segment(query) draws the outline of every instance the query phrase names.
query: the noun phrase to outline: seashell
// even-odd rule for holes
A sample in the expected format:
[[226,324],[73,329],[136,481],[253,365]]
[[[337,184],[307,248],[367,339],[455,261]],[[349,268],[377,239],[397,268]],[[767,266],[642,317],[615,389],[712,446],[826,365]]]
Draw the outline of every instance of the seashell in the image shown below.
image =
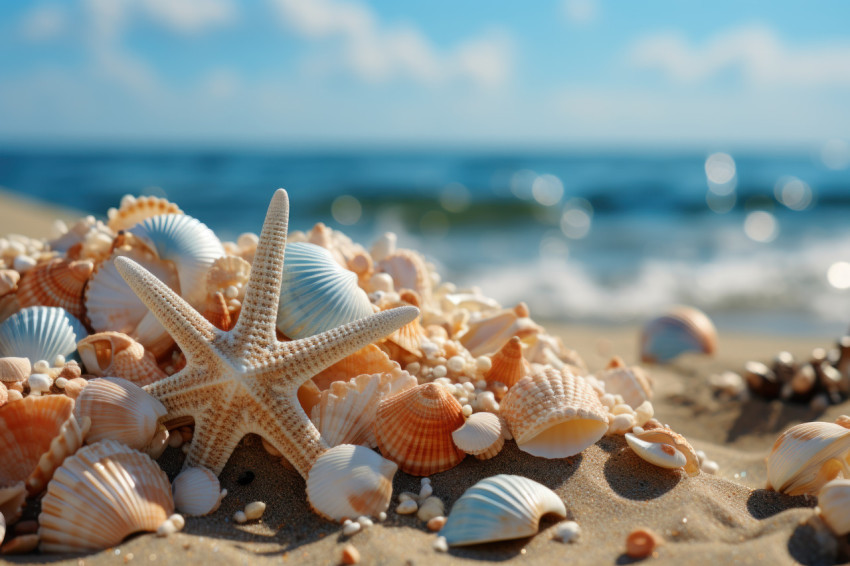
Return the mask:
[[116,440],[134,449],[142,449],[149,443],[157,431],[157,422],[167,414],[165,407],[154,397],[136,385],[122,378],[107,377],[90,380],[77,398],[74,413],[78,419],[85,417],[91,418],[91,427],[86,442],[90,444],[106,439]]
[[0,407],[1,407],[7,403],[8,399],[8,390],[5,384],[1,382],[0,383]]
[[142,345],[124,333],[112,331],[93,334],[81,340],[77,345],[78,352],[88,372],[96,376],[107,376],[123,378],[141,387],[150,384],[166,377],[166,373],[160,369],[153,354],[145,351]]
[[[7,525],[11,525],[15,523],[21,515],[23,510],[27,494],[27,492],[24,481],[18,481],[5,487],[0,487],[0,516],[4,517]],[[2,535],[0,535],[0,542],[2,542]]]
[[16,290],[21,276],[15,269],[2,269],[0,272],[0,298]]
[[480,481],[468,489],[455,503],[439,535],[444,537],[449,546],[459,546],[527,537],[537,533],[540,518],[551,513],[561,518],[566,518],[566,508],[559,496],[549,488],[537,482],[521,476],[501,474]]
[[141,531],[155,531],[175,510],[167,476],[150,457],[117,442],[107,440],[81,448],[76,454],[66,459],[53,478],[42,501],[39,523],[40,551],[45,552],[79,552],[100,550],[115,546],[130,534]]
[[497,301],[478,292],[472,293],[447,293],[441,297],[441,301],[444,301],[452,307],[465,309],[471,311],[489,311],[501,309],[501,306]]
[[850,533],[850,479],[843,478],[829,481],[818,491],[818,504],[820,516],[833,532],[838,536],[843,536]]
[[669,444],[643,441],[631,433],[625,433],[625,439],[634,452],[640,457],[646,461],[659,467],[671,469],[676,468],[682,468],[687,464],[687,460],[684,454]]
[[88,334],[81,322],[62,308],[37,306],[26,308],[11,316],[0,325],[0,356],[13,356],[26,357],[33,363],[42,360],[52,361],[58,354],[68,357],[76,351],[76,343]]
[[220,482],[214,473],[204,467],[188,467],[178,474],[172,483],[173,497],[176,510],[183,514],[193,516],[202,516],[214,512],[219,506],[227,491],[221,489]]
[[217,328],[227,331],[232,329],[236,322],[236,316],[232,316],[225,297],[222,292],[217,292],[212,296],[207,298],[206,306],[202,314],[209,321]]
[[216,292],[223,291],[228,287],[232,286],[244,288],[248,281],[250,274],[251,264],[240,257],[227,255],[216,259],[212,264],[206,276],[206,286],[207,294],[211,295]]
[[504,444],[505,439],[502,433],[501,421],[497,415],[487,412],[479,412],[471,415],[462,426],[451,434],[455,445],[466,453],[474,456],[478,459],[483,460],[491,458],[498,454]]
[[96,264],[105,260],[110,255],[115,234],[109,227],[91,215],[74,223],[65,233],[49,242],[50,249],[66,255],[69,259],[90,259]]
[[[763,363],[755,361],[751,361],[746,363],[744,368],[743,377],[752,391],[765,398],[774,398],[779,396],[782,386],[778,380],[774,372]],[[811,370],[811,378],[813,384],[815,379],[814,367]],[[800,378],[804,381],[808,377],[804,375]],[[800,385],[801,389],[804,386]]]
[[277,322],[277,328],[290,339],[304,338],[373,314],[372,305],[364,291],[358,287],[356,274],[340,266],[326,249],[313,244],[296,242],[287,244]]
[[417,385],[417,380],[405,371],[396,368],[395,372],[358,376],[347,382],[338,381],[331,384],[330,388],[321,392],[320,400],[312,408],[310,415],[312,421],[320,433],[324,441],[330,446],[342,444],[357,444],[375,448],[377,443],[373,430],[378,405],[381,399]]
[[650,529],[646,528],[640,528],[630,532],[626,539],[626,554],[629,558],[638,560],[646,558],[652,555],[659,544],[663,544],[663,540],[660,536]]
[[475,357],[496,352],[513,336],[518,336],[521,340],[539,333],[543,332],[543,329],[529,318],[527,307],[521,303],[513,309],[505,309],[493,315],[470,322],[467,331],[459,338],[464,347]]
[[306,490],[309,504],[314,511],[326,518],[336,521],[363,516],[376,516],[388,509],[392,495],[392,479],[398,468],[396,464],[383,458],[372,450],[363,446],[342,444],[331,448],[316,460],[309,472],[306,484]]
[[[420,346],[426,335],[421,323],[421,314],[417,318],[401,327],[386,337],[386,341],[419,358],[423,356]],[[401,297],[401,301],[389,301],[381,305],[382,310],[387,310],[398,307],[410,305],[420,307],[420,298],[414,293],[410,291],[403,291]]]
[[32,364],[28,358],[12,357],[2,357],[0,360],[0,381],[7,383],[17,383],[25,381],[32,372]]
[[686,463],[683,467],[686,473],[690,476],[695,476],[699,474],[700,470],[699,459],[696,452],[687,440],[683,436],[668,428],[657,426],[654,428],[650,428],[648,423],[644,432],[632,433],[635,438],[645,442],[668,444],[684,455],[686,459]]
[[72,261],[62,258],[56,258],[48,262],[40,264],[26,272],[20,282],[17,293],[18,303],[22,308],[34,306],[44,306],[61,307],[77,318],[82,318],[84,313],[83,289],[94,269],[93,261],[87,260]]
[[432,293],[432,286],[431,277],[424,258],[415,251],[407,249],[398,249],[379,260],[375,267],[376,272],[389,274],[392,278],[395,290],[410,289],[418,293],[427,303]]
[[82,444],[88,428],[87,421],[77,420],[72,413],[75,401],[61,395],[31,396],[0,407],[0,454],[3,454],[4,465],[0,470],[0,486],[24,480],[29,493],[33,495],[41,491],[53,475],[54,471],[68,455],[73,454]]
[[767,488],[790,495],[815,494],[825,484],[836,477],[842,471],[848,472],[845,458],[850,448],[850,430],[839,424],[822,422],[807,422],[791,427],[778,437],[767,460],[767,469],[768,475]]
[[166,199],[153,196],[143,196],[135,197],[126,194],[122,199],[120,208],[108,210],[108,227],[115,232],[126,230],[151,217],[162,215],[176,215],[183,214],[182,210],[175,204]]
[[627,367],[621,362],[613,367],[611,365],[594,376],[605,384],[605,392],[622,396],[625,403],[635,409],[644,402],[652,399],[652,391],[650,379],[646,373],[639,367]]
[[373,259],[373,261],[378,262],[395,253],[397,241],[397,235],[392,232],[384,232],[373,244],[370,249],[370,254]]
[[550,367],[539,373],[525,377],[510,389],[500,405],[501,415],[506,421],[520,449],[533,455],[548,458],[562,458],[577,454],[604,436],[608,429],[607,411],[600,402],[594,390],[583,378],[559,372]]
[[512,336],[497,353],[492,356],[491,367],[484,375],[484,379],[489,383],[500,382],[506,386],[511,387],[523,377],[530,374],[531,370],[527,361],[525,361],[522,355],[522,345],[518,336]]
[[696,308],[679,305],[666,314],[647,322],[642,331],[640,352],[642,361],[646,363],[665,363],[688,351],[711,354],[716,350],[717,334],[714,325],[708,316]]
[[401,470],[412,475],[426,476],[452,468],[465,457],[465,453],[454,445],[451,433],[464,425],[462,407],[447,389],[438,384],[426,383],[382,400],[378,407],[375,423],[375,434],[379,448],[384,456],[399,464]]
[[333,381],[347,381],[356,376],[365,374],[390,373],[399,369],[399,364],[391,360],[387,354],[374,344],[370,344],[332,365],[313,377],[312,381],[322,390],[327,389]]

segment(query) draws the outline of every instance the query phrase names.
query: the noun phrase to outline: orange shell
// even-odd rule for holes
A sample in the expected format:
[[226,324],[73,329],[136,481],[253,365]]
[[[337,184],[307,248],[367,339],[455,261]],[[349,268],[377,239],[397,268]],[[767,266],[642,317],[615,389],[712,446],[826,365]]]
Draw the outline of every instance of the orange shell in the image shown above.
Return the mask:
[[408,289],[414,290],[426,301],[430,298],[432,290],[431,277],[423,257],[415,251],[407,249],[399,249],[377,263],[375,271],[389,274],[393,280],[395,290]]
[[484,378],[488,383],[500,382],[509,387],[513,386],[516,383],[523,377],[529,374],[531,370],[527,361],[523,359],[522,350],[522,345],[519,337],[514,336],[495,354],[493,355],[491,368],[485,373]]
[[644,441],[667,444],[672,446],[678,450],[686,457],[687,463],[684,467],[685,472],[690,476],[694,476],[699,475],[700,471],[699,461],[695,451],[686,438],[671,429],[664,427],[649,428],[640,433],[634,433],[634,436]]
[[465,424],[461,405],[442,385],[427,383],[404,391],[381,401],[378,408],[375,424],[375,433],[378,446],[385,457],[397,463],[402,470],[412,475],[426,476],[452,468],[465,457],[465,453],[454,445],[452,432]]
[[24,357],[0,357],[0,381],[7,383],[17,383],[25,381],[32,372],[32,366],[30,360]]
[[164,214],[183,214],[183,212],[176,204],[172,203],[165,199],[152,196],[141,196],[122,203],[121,207],[111,214],[108,223],[108,227],[114,231],[125,230],[148,218]]
[[227,255],[215,260],[212,264],[206,278],[207,294],[212,295],[217,292],[224,291],[227,287],[232,285],[242,287],[246,286],[250,275],[251,264],[245,260],[237,256]]
[[387,354],[374,344],[370,344],[332,365],[316,375],[312,379],[320,390],[327,389],[333,381],[347,381],[359,375],[392,372],[399,368],[399,364],[391,360]]
[[79,341],[77,348],[89,374],[101,377],[106,376],[123,378],[141,387],[148,385],[166,377],[166,373],[160,369],[153,354],[144,350],[144,346],[129,336],[120,332],[107,331],[93,334]]
[[496,352],[513,336],[518,336],[521,340],[539,333],[544,330],[528,317],[528,310],[521,302],[515,309],[505,309],[487,317],[469,323],[466,332],[459,338],[464,347],[475,357]]
[[230,310],[228,308],[227,302],[222,292],[217,292],[206,299],[206,307],[202,315],[217,328],[228,332],[236,324],[236,317],[231,316]]
[[56,258],[48,262],[40,264],[26,272],[19,283],[17,294],[18,301],[21,308],[40,305],[45,306],[62,307],[77,318],[82,318],[84,311],[83,290],[94,269],[93,263],[89,260],[72,261],[62,258]]

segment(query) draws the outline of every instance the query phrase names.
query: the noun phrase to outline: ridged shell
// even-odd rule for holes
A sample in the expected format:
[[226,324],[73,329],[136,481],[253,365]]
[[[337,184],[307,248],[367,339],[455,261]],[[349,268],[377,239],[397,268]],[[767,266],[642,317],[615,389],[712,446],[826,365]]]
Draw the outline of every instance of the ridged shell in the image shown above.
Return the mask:
[[658,426],[654,428],[648,428],[642,432],[638,433],[631,433],[634,437],[642,441],[653,443],[658,443],[669,444],[686,457],[686,463],[683,467],[686,473],[690,476],[697,476],[700,472],[699,460],[694,449],[685,437],[668,428]]
[[375,433],[379,448],[384,456],[399,464],[400,469],[412,475],[428,476],[454,467],[465,457],[465,453],[454,445],[451,434],[465,423],[461,405],[444,387],[433,383],[426,383],[382,400],[378,408],[375,424]]
[[375,267],[375,271],[386,273],[392,277],[395,290],[408,289],[415,291],[426,301],[430,298],[432,291],[432,285],[431,278],[424,259],[421,255],[410,249],[398,249],[380,260]]
[[333,382],[328,390],[322,391],[319,402],[313,406],[310,415],[312,421],[321,434],[324,441],[330,446],[342,444],[357,444],[375,448],[377,444],[373,430],[378,405],[381,399],[417,385],[417,380],[405,371],[399,369],[392,373],[387,373],[358,376],[347,382]]
[[158,420],[167,414],[165,407],[154,397],[133,383],[120,378],[107,377],[90,380],[77,399],[74,412],[78,419],[85,417],[91,418],[91,428],[86,441],[90,444],[107,439],[119,441],[132,448],[141,449],[147,445],[156,433]]
[[706,314],[696,308],[683,306],[675,308],[668,313],[652,320],[644,326],[641,337],[641,360],[647,363],[665,363],[688,351],[712,354],[716,348],[717,334],[713,323]]
[[501,421],[497,415],[487,412],[479,412],[471,415],[462,426],[451,434],[455,445],[466,453],[472,455],[481,460],[492,458],[502,449],[505,439],[502,433]]
[[174,480],[172,484],[173,497],[176,510],[183,514],[193,516],[202,516],[214,512],[219,506],[223,497],[227,494],[226,490],[221,490],[220,482],[213,472],[203,467],[190,467],[183,470]]
[[101,377],[106,376],[123,378],[141,387],[152,383],[166,377],[166,373],[160,369],[153,354],[145,351],[144,346],[129,336],[120,332],[108,331],[90,335],[79,342],[77,346],[79,354],[89,374]]
[[223,291],[230,286],[244,287],[247,283],[250,275],[251,264],[239,257],[227,255],[216,259],[212,264],[206,276],[206,287],[208,295],[212,295],[216,292]]
[[153,196],[145,196],[133,197],[127,194],[122,200],[120,208],[116,209],[111,209],[107,212],[109,217],[108,224],[109,228],[114,231],[126,230],[149,218],[160,215],[168,215],[183,214],[182,210],[175,204],[166,199]]
[[533,455],[548,458],[561,458],[575,455],[602,438],[608,429],[607,412],[600,402],[594,390],[583,378],[559,372],[549,367],[541,372],[524,378],[511,388],[500,405],[501,415],[506,421],[520,449]]
[[460,337],[460,341],[467,350],[475,357],[482,355],[492,354],[500,350],[511,337],[517,336],[521,339],[540,333],[543,329],[529,318],[526,306],[521,303],[513,309],[506,309],[495,314],[469,322],[467,331]]
[[824,485],[818,493],[818,505],[821,517],[836,535],[843,536],[850,533],[850,479],[834,479]]
[[23,481],[19,481],[4,487],[0,487],[0,513],[5,519],[7,525],[14,524],[22,513],[27,495],[27,490]]
[[515,336],[506,342],[504,346],[495,354],[492,357],[492,364],[490,369],[485,373],[484,378],[488,383],[500,382],[508,387],[512,386],[522,378],[530,374],[530,367],[527,361],[523,360],[522,349],[522,345],[519,337]]
[[75,352],[77,342],[88,334],[81,322],[62,308],[37,306],[26,308],[11,316],[0,325],[0,356],[11,356],[26,357],[33,363],[43,359],[51,363],[57,355],[69,356]]
[[640,367],[614,367],[595,373],[595,377],[605,383],[605,392],[614,395],[621,395],[625,403],[635,409],[644,402],[652,399],[652,390],[649,379],[645,372]]
[[93,263],[89,260],[72,261],[62,258],[56,258],[48,262],[40,264],[26,272],[20,281],[17,293],[18,301],[21,307],[39,306],[50,306],[63,308],[77,318],[82,318],[84,314],[83,289],[94,269]]
[[778,437],[767,460],[768,488],[790,495],[815,494],[825,484],[836,477],[847,464],[842,462],[847,456],[850,449],[850,430],[838,424],[822,422],[807,422],[791,427]]
[[365,374],[390,373],[399,369],[399,364],[393,361],[377,345],[371,344],[337,362],[313,377],[312,380],[320,390],[327,389],[333,381],[346,381],[357,376]]
[[373,310],[367,295],[358,285],[356,274],[340,266],[327,250],[313,244],[296,242],[287,244],[277,322],[277,328],[286,336],[292,339],[304,338],[371,315]]
[[[423,356],[420,346],[426,335],[423,327],[420,321],[420,316],[391,333],[386,339],[386,341],[419,358]],[[421,300],[417,295],[410,291],[402,291],[402,300],[397,302],[389,302],[381,305],[383,311],[398,307],[410,305],[420,307]]]
[[19,273],[12,269],[2,269],[0,272],[0,297],[1,297],[16,290],[21,277]]
[[167,476],[150,457],[115,441],[103,441],[82,448],[73,456],[65,460],[48,486],[47,493],[43,499],[39,521],[40,548],[42,552],[80,552],[102,550],[116,545],[129,535],[141,531],[155,531],[175,510]]
[[88,425],[87,421],[80,420],[82,427],[72,413],[75,401],[60,395],[31,396],[0,407],[0,451],[4,463],[0,470],[0,486],[24,480],[29,494],[36,494],[41,491],[52,476],[54,471],[68,455],[72,454],[82,445]]
[[207,298],[205,308],[201,314],[216,327],[227,332],[234,327],[236,322],[236,317],[232,314],[238,315],[238,313],[232,313],[228,307],[227,300],[222,292],[216,292],[215,294]]
[[687,460],[684,454],[669,444],[643,441],[631,433],[626,433],[625,438],[628,444],[637,455],[646,461],[659,467],[671,469],[677,468],[681,468],[687,465]]
[[566,518],[566,507],[558,495],[546,486],[522,476],[500,474],[480,481],[467,490],[455,503],[439,535],[443,536],[449,546],[459,546],[527,537],[537,533],[540,518],[551,513],[561,518]]
[[355,519],[360,516],[375,516],[387,510],[392,496],[392,479],[398,468],[396,464],[383,458],[371,449],[361,446],[343,444],[333,447],[320,456],[309,471],[306,484],[308,501],[312,509],[324,517],[336,521],[341,521],[346,518]]
[[0,360],[0,381],[7,383],[16,383],[24,381],[31,375],[32,364],[28,358],[12,357],[2,357]]

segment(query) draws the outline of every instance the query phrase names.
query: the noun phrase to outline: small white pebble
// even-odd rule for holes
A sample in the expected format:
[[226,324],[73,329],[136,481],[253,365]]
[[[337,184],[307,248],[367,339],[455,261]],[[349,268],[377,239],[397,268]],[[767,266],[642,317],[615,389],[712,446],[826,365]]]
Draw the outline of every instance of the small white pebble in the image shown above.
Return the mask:
[[43,373],[34,373],[28,377],[28,384],[30,388],[31,392],[40,393],[48,392],[52,384],[52,381],[48,375]]
[[236,523],[241,524],[247,522],[247,518],[244,512],[242,511],[238,511],[233,514],[233,519]]
[[431,479],[428,477],[422,477],[420,480],[420,484],[422,485],[427,484],[431,484]]
[[447,366],[448,370],[457,373],[461,372],[464,368],[465,362],[464,358],[461,356],[454,356],[447,360]]
[[442,552],[448,552],[448,545],[445,537],[442,536],[437,537],[432,546],[435,551]]
[[624,414],[634,414],[634,410],[630,406],[626,404],[620,404],[615,406],[611,409],[611,413],[615,415]]
[[468,417],[472,415],[473,413],[473,409],[471,405],[467,404],[466,404],[462,406],[462,413],[464,417]]
[[446,366],[442,365],[438,365],[433,368],[432,373],[436,378],[445,377],[447,374],[447,370]]
[[600,397],[600,401],[602,405],[609,409],[613,408],[615,405],[615,400],[613,394],[607,393]]
[[486,380],[481,379],[477,381],[476,380],[475,386],[476,390],[478,390],[483,391],[487,389],[487,384]]
[[33,364],[32,369],[34,373],[47,373],[50,369],[50,364],[45,360],[38,360]]
[[644,426],[653,418],[654,414],[654,408],[650,401],[647,400],[642,403],[635,410],[635,420],[636,424],[640,426]]
[[378,513],[378,521],[381,522],[385,521],[387,517],[387,516],[386,512],[382,512],[384,511]]
[[417,494],[410,492],[401,492],[398,497],[398,502],[402,503],[409,500],[414,500],[418,499],[418,494]]
[[557,524],[554,528],[554,538],[564,543],[572,542],[578,538],[581,532],[579,524],[574,521],[564,521]]
[[185,526],[185,520],[183,516],[176,513],[171,515],[168,519],[169,522],[172,522],[178,531],[183,529]]
[[224,294],[227,299],[236,299],[239,294],[239,289],[233,285],[229,285],[225,290]]
[[634,426],[632,429],[632,433],[636,435],[642,434],[646,430],[642,427],[638,426]]
[[13,263],[13,269],[17,271],[21,274],[23,274],[33,268],[37,264],[36,260],[30,257],[23,255],[19,255],[14,258]]
[[266,508],[266,503],[261,501],[255,501],[247,504],[244,510],[245,517],[249,520],[255,520],[261,518]]
[[416,375],[419,373],[421,366],[419,362],[413,362],[409,364],[408,363],[405,367],[405,371],[406,371],[412,375]]
[[60,389],[64,389],[67,383],[67,378],[61,377],[59,377],[54,381],[54,385],[58,388]]
[[373,521],[368,517],[364,516],[360,516],[362,517],[358,517],[357,521],[361,526],[361,527],[365,529],[370,527],[374,525]]
[[485,356],[479,356],[475,361],[477,370],[483,373],[491,369],[492,365],[491,357]]
[[435,532],[441,530],[447,520],[446,516],[438,516],[432,518],[427,521],[427,528],[430,530]]
[[700,465],[706,460],[706,456],[705,452],[701,450],[697,450],[696,453],[697,458]]
[[360,531],[362,527],[359,522],[351,522],[344,525],[343,528],[343,536],[351,536],[355,534]]
[[423,484],[418,495],[418,499],[421,501],[425,500],[433,494],[433,488],[430,483],[428,484]]
[[59,354],[54,358],[53,363],[53,367],[63,367],[66,363],[66,359],[64,355]]
[[168,440],[168,445],[173,448],[180,448],[183,444],[183,439],[182,435],[178,433],[174,433],[169,435]]
[[710,460],[706,460],[701,466],[702,471],[711,475],[715,475],[719,470],[719,466],[717,462]]
[[462,384],[463,388],[468,392],[466,393],[473,393],[475,389],[474,385],[471,381],[467,381]]
[[609,425],[609,434],[623,434],[631,429],[635,423],[634,417],[630,414],[619,414],[612,419]]
[[398,514],[411,514],[416,512],[418,508],[417,502],[411,499],[402,501],[397,507],[395,512]]
[[156,535],[159,537],[166,537],[177,532],[178,530],[175,524],[171,520],[167,520],[160,524],[156,531]]

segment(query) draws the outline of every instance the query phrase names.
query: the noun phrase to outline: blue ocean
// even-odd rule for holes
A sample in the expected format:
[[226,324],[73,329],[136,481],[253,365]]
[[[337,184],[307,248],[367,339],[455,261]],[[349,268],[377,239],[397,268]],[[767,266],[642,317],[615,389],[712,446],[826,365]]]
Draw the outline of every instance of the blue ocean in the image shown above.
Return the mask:
[[831,337],[846,333],[850,320],[850,169],[826,165],[818,153],[653,153],[413,151],[344,151],[334,152],[121,150],[33,151],[0,151],[0,186],[7,190],[103,216],[127,193],[165,196],[215,230],[224,239],[235,239],[241,232],[258,232],[273,189],[286,187],[291,201],[290,230],[307,230],[318,221],[340,230],[367,246],[384,231],[397,232],[400,245],[417,249],[438,265],[443,278],[464,286],[477,286],[506,305],[525,300],[536,318],[567,322],[638,323],[680,302],[703,308],[722,329]]

